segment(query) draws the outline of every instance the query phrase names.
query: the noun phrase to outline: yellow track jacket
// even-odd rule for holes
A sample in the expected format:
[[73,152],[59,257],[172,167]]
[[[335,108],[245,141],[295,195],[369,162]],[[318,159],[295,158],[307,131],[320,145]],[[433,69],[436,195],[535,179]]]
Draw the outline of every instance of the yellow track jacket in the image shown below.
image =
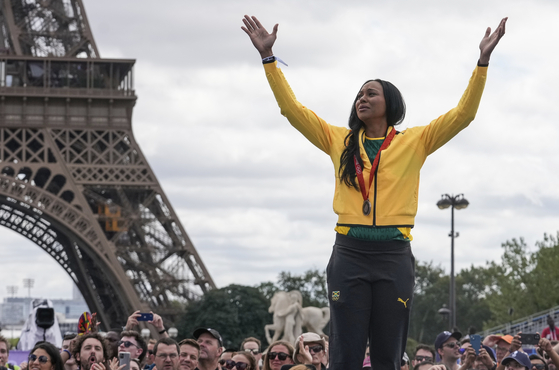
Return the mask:
[[[362,211],[363,199],[360,191],[342,184],[339,177],[340,157],[345,146],[344,140],[349,132],[349,128],[330,125],[296,100],[295,96],[281,71],[275,62],[264,65],[267,78],[283,115],[287,118],[292,125],[317,147],[329,155],[334,165],[336,180],[336,185],[333,206],[334,211],[338,216],[338,226],[364,225],[382,227],[413,227],[418,205],[418,193],[420,170],[427,156],[447,142],[467,126],[475,117],[486,81],[487,67],[476,67],[466,90],[457,106],[425,126],[409,128],[397,134],[388,148],[381,152],[377,173],[370,190],[370,200],[372,204],[372,210],[369,216],[365,216]],[[360,152],[364,165],[363,173],[365,184],[369,184],[371,164],[360,139]],[[360,138],[364,134],[364,129],[360,129]]]

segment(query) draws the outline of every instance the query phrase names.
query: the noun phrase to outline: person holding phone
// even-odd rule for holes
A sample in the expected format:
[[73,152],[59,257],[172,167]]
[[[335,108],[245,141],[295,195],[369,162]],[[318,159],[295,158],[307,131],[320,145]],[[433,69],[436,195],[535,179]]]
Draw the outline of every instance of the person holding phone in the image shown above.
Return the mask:
[[413,293],[415,260],[411,251],[411,232],[418,206],[418,193],[420,170],[427,157],[453,138],[474,119],[484,88],[490,56],[504,34],[507,18],[503,19],[493,33],[487,28],[480,44],[480,56],[468,86],[457,106],[428,124],[410,128],[398,133],[395,127],[405,118],[405,103],[399,90],[390,82],[378,79],[366,81],[356,94],[349,120],[349,128],[330,125],[296,99],[282,72],[277,66],[277,59],[272,50],[277,37],[278,25],[269,34],[256,17],[244,16],[242,27],[259,53],[270,85],[283,115],[313,144],[330,156],[334,166],[335,184],[334,211],[338,216],[336,239],[327,269],[328,291],[331,314],[330,325],[330,370],[360,369],[361,361],[368,338],[370,343],[371,364],[374,369],[399,369],[406,344]]

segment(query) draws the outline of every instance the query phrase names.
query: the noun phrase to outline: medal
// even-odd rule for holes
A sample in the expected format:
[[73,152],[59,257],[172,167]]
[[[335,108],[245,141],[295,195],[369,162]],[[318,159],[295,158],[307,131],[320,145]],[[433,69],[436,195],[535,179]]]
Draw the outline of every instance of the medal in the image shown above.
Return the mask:
[[363,213],[366,217],[367,216],[370,214],[371,210],[371,203],[368,199],[363,202],[363,208],[362,206]]

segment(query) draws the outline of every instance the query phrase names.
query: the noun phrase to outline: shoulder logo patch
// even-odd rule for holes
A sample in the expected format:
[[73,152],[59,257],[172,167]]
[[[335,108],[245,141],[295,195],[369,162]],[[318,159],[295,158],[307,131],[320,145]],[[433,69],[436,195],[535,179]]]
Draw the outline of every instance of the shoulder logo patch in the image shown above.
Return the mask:
[[332,300],[334,301],[338,301],[340,297],[340,291],[332,291]]
[[409,297],[405,302],[402,298],[398,298],[398,300],[396,301],[403,303],[405,307],[406,309],[407,307],[407,302],[409,301]]

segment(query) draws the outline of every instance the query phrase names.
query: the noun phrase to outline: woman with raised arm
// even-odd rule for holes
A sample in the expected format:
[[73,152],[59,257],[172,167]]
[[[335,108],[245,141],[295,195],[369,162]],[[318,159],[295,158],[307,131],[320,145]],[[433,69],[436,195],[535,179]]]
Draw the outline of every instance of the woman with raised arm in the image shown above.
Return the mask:
[[414,258],[410,248],[411,234],[418,203],[419,174],[426,157],[451,139],[474,119],[484,88],[489,60],[492,52],[505,32],[506,17],[492,34],[488,27],[480,45],[480,57],[467,88],[457,106],[425,126],[411,127],[399,133],[394,126],[403,121],[405,114],[405,103],[398,89],[389,82],[379,79],[366,81],[356,95],[349,119],[349,128],[330,125],[297,101],[282,72],[278,67],[272,48],[277,37],[278,25],[269,34],[256,17],[244,16],[244,29],[262,58],[266,75],[282,113],[297,130],[316,146],[330,156],[334,165],[336,184],[333,206],[338,218],[335,243],[327,269],[328,290],[331,311],[329,357],[329,369],[334,370],[356,370],[361,368],[366,344],[369,338],[372,369],[378,370],[398,370],[406,342],[414,282]]

